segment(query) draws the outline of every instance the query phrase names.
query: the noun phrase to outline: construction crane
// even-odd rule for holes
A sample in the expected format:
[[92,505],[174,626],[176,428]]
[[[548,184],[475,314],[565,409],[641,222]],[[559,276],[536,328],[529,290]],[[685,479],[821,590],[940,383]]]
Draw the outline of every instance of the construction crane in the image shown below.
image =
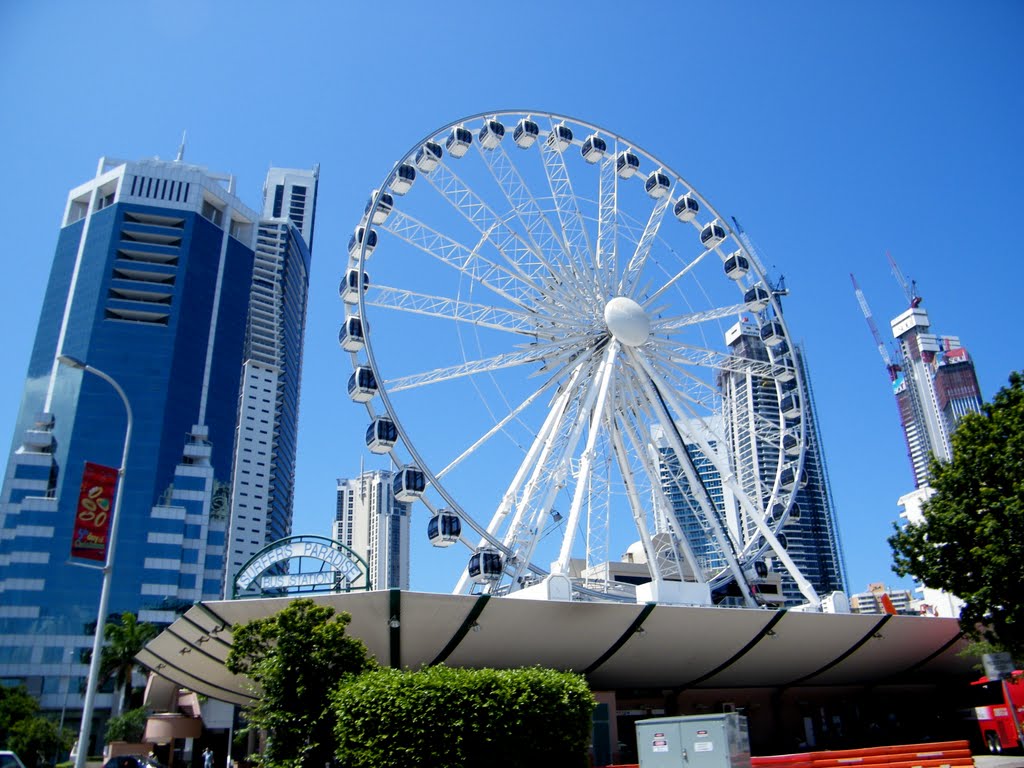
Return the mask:
[[882,339],[875,322],[869,306],[863,292],[857,282],[854,275],[850,273],[851,279],[857,299],[874,340],[888,372],[891,382],[895,382],[901,369],[901,365],[893,362],[886,345]]
[[889,252],[887,250],[886,255],[893,273],[901,287],[911,308],[916,308],[922,303],[922,297],[917,294],[916,281],[907,281],[899,267]]
[[766,271],[758,253],[751,240],[735,216],[730,216],[735,226],[735,232],[748,253],[755,266],[764,277],[767,284],[773,295],[778,296],[783,296],[788,295],[788,290],[785,286],[785,279],[784,275],[780,275],[779,279],[773,282],[767,271]]

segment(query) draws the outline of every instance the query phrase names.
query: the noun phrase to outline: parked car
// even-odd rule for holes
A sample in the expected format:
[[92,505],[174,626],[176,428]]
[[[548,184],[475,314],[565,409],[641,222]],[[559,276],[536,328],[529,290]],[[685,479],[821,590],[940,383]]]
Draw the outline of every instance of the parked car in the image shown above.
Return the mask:
[[121,755],[109,758],[104,764],[102,768],[166,768],[153,757],[140,755]]
[[24,764],[14,752],[10,751],[4,751],[0,750],[0,768],[27,768]]

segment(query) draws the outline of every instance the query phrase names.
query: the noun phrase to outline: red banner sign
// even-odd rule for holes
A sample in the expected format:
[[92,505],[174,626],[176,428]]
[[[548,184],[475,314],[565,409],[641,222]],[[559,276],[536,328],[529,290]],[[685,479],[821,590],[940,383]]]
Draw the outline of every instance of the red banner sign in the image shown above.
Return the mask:
[[118,469],[89,462],[86,462],[75,517],[70,556],[105,562],[114,495],[118,477]]

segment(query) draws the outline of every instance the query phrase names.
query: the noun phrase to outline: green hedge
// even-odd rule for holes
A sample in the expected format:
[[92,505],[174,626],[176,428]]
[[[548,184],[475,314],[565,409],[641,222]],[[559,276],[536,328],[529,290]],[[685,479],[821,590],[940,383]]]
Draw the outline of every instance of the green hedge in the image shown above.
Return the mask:
[[472,670],[437,666],[414,672],[385,669],[365,673],[338,688],[332,700],[337,718],[338,761],[347,768],[460,768],[475,763],[492,768],[553,765],[568,768],[586,765],[586,751],[590,740],[593,697],[581,675],[539,668],[507,670]]

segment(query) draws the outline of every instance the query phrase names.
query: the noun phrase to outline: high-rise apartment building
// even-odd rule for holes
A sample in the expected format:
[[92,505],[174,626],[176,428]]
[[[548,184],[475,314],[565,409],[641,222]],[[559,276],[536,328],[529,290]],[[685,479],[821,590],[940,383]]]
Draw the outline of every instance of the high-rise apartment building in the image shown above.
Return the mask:
[[396,501],[393,490],[394,473],[386,470],[365,471],[355,479],[338,479],[337,484],[337,505],[332,537],[366,560],[369,570],[370,585],[372,589],[409,588],[409,544],[410,504]]
[[[799,367],[804,387],[802,394],[805,440],[804,470],[808,482],[795,493],[793,510],[783,530],[788,554],[819,595],[845,590],[845,571],[838,530],[810,382],[803,351],[798,347],[793,350],[795,364]],[[756,424],[767,419],[769,424],[778,420],[779,405],[774,386],[764,386],[760,378],[749,371],[724,371],[719,381],[725,402],[726,434],[737,480],[744,493],[763,508],[767,505],[780,458],[778,448],[767,441],[756,437]],[[726,342],[735,356],[768,362],[768,354],[756,323],[744,317],[726,332]],[[805,600],[790,574],[782,569],[782,588],[787,604],[799,604]],[[745,535],[756,535],[752,527]]]
[[69,562],[85,461],[118,467],[126,431],[125,409],[114,389],[99,377],[58,364],[58,354],[70,355],[106,373],[122,386],[133,412],[133,431],[121,495],[122,507],[110,602],[111,615],[132,610],[144,621],[170,621],[183,605],[220,596],[241,364],[253,271],[257,216],[235,196],[234,179],[180,162],[103,160],[94,178],[69,193],[36,335],[0,503],[0,679],[25,683],[46,709],[76,708],[80,701],[81,651],[90,647],[102,578],[99,572]]
[[981,411],[982,399],[973,363],[957,337],[931,335],[928,315],[916,298],[912,306],[891,321],[892,332],[899,345],[901,363],[893,386],[917,489],[926,486],[930,478],[929,462],[932,456],[947,462],[952,457],[950,437],[960,419],[967,413]]
[[263,547],[291,534],[292,527],[296,448],[304,332],[319,169],[308,171],[276,168],[269,171],[264,188],[263,209],[256,235],[254,266],[239,401],[239,421],[235,447],[236,462],[231,491],[231,514],[224,579],[224,598],[231,596],[233,576]]

